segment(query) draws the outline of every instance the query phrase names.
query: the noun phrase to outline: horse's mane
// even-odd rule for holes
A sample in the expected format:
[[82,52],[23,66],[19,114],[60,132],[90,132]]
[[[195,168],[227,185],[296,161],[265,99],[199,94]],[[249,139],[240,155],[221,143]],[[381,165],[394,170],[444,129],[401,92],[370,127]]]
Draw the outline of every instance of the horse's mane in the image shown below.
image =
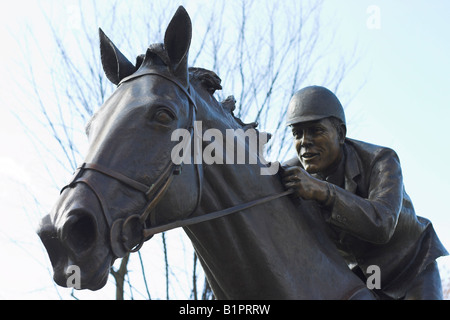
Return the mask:
[[[220,77],[214,72],[203,68],[193,67],[189,67],[189,76],[190,82],[199,83],[212,95],[214,94],[216,90],[220,90],[222,89]],[[257,123],[254,122],[246,124],[239,118],[234,115],[234,111],[236,107],[236,101],[233,95],[226,97],[226,99],[219,103],[222,108],[231,114],[238,124],[245,129],[257,127]]]

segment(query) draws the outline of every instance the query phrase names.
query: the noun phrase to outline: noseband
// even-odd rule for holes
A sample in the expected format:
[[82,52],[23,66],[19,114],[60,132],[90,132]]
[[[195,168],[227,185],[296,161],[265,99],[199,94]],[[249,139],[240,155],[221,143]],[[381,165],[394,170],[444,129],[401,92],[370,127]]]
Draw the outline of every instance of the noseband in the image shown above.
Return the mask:
[[[82,183],[88,186],[93,192],[99,201],[103,215],[108,225],[110,233],[110,243],[112,251],[116,257],[120,258],[124,256],[129,252],[134,252],[139,250],[145,241],[149,239],[155,234],[170,230],[175,228],[182,227],[214,219],[247,209],[266,202],[291,194],[293,190],[288,190],[278,194],[268,196],[229,208],[199,216],[191,217],[198,207],[200,203],[202,190],[202,177],[200,164],[195,164],[196,168],[198,183],[198,193],[196,206],[187,219],[180,220],[159,226],[153,227],[146,227],[150,219],[150,225],[155,225],[155,217],[151,213],[163,197],[170,185],[174,176],[181,173],[181,164],[177,165],[170,161],[155,183],[149,186],[128,177],[116,171],[98,164],[92,163],[83,163],[76,171],[70,183],[61,189],[61,193],[67,188],[73,188],[77,183]],[[82,174],[87,170],[92,170],[114,179],[144,194],[148,202],[141,214],[132,215],[125,219],[117,219],[113,222],[106,211],[105,201],[97,191],[90,179]],[[146,75],[154,75],[162,77],[176,85],[187,97],[189,101],[189,114],[188,129],[190,133],[190,138],[192,143],[197,107],[195,102],[188,91],[176,80],[166,75],[155,72],[145,72],[124,78],[119,84],[132,79]]]

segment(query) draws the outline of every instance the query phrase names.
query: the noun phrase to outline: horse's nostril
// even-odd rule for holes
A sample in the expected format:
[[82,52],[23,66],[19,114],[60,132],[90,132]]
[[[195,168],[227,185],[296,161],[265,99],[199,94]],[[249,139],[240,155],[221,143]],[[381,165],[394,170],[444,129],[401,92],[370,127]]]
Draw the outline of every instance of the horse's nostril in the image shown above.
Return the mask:
[[97,229],[95,221],[91,215],[85,212],[78,212],[71,215],[66,222],[63,228],[62,237],[62,241],[76,254],[80,254],[85,251],[91,248],[94,244],[97,238]]

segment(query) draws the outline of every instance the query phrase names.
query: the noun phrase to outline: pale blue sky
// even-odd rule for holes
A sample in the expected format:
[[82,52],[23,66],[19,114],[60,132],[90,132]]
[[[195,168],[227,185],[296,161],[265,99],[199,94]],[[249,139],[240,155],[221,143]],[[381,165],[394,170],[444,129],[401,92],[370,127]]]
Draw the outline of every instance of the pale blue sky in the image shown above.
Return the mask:
[[[444,245],[450,249],[450,209],[447,201],[450,197],[450,173],[447,167],[450,157],[449,144],[450,88],[450,40],[450,1],[444,0],[419,1],[405,0],[339,0],[324,0],[322,22],[332,22],[338,45],[332,49],[350,54],[357,42],[359,62],[345,80],[342,91],[351,94],[358,89],[357,94],[346,107],[349,137],[393,148],[399,155],[402,164],[406,189],[413,201],[417,214],[431,219]],[[25,26],[27,22],[35,32],[36,39],[44,46],[51,37],[42,27],[38,3],[48,8],[60,8],[67,15],[70,5],[61,8],[57,1],[22,1],[8,3],[7,9],[0,12],[0,35],[2,42],[0,70],[1,105],[0,110],[0,199],[2,203],[2,223],[0,227],[0,249],[9,257],[0,268],[0,298],[23,298],[56,297],[52,285],[43,285],[50,280],[46,268],[48,261],[32,230],[38,219],[28,212],[35,209],[32,198],[25,194],[28,189],[35,190],[40,174],[33,171],[34,164],[42,159],[36,152],[10,111],[27,109],[21,96],[28,92],[27,83],[17,76],[23,57],[17,42],[23,44]],[[380,29],[369,29],[366,24],[370,16],[366,9],[373,4],[380,10]],[[53,193],[48,199],[42,199],[44,205],[50,208],[56,197]],[[29,52],[29,57],[33,58],[37,53]],[[29,275],[19,281],[19,277],[25,274]],[[191,5],[188,1],[186,7],[188,11]]]

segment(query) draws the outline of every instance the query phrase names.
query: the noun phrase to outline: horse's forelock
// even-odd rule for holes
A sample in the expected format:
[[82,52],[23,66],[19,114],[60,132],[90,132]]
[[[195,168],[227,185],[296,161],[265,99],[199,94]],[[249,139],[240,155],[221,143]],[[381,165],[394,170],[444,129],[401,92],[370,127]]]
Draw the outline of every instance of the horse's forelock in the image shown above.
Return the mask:
[[190,81],[195,81],[200,82],[203,87],[211,94],[213,94],[216,90],[220,90],[222,89],[220,77],[214,72],[206,69],[194,67],[190,67],[192,68],[189,68],[189,73]]
[[161,65],[170,66],[170,60],[168,55],[162,43],[157,43],[155,44],[151,44],[148,48],[145,54],[139,55],[136,59],[136,69],[140,68],[143,63],[147,66],[157,65]]

